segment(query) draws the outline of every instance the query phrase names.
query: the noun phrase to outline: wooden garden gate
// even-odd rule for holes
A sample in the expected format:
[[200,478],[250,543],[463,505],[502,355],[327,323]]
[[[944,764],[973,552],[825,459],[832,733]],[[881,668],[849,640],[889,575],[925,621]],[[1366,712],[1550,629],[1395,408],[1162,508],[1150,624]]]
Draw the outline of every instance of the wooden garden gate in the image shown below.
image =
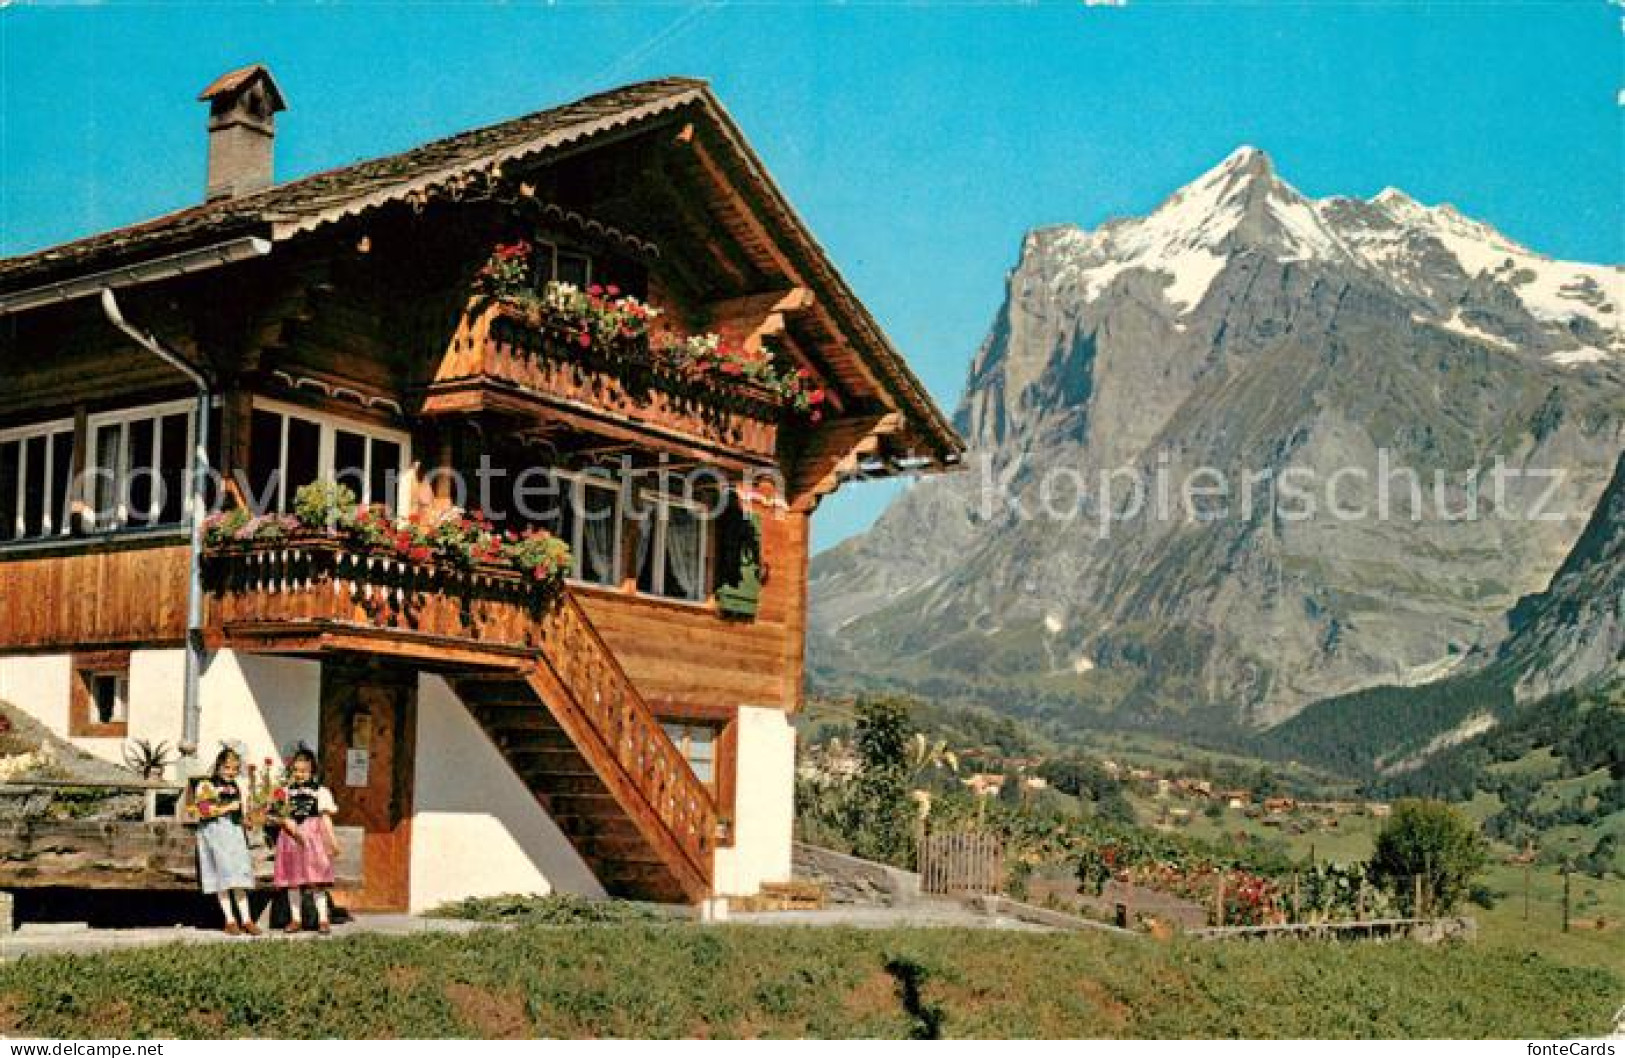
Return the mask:
[[920,843],[919,863],[922,889],[925,893],[953,895],[984,894],[996,895],[1002,891],[1004,880],[1004,853],[1002,840],[995,833],[973,830],[926,833]]

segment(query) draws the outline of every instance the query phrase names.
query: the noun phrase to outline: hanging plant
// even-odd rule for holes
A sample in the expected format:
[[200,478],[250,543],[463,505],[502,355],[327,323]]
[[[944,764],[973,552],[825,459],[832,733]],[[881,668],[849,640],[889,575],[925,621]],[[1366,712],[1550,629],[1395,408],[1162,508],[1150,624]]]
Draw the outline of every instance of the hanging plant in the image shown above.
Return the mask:
[[483,515],[452,507],[428,516],[418,512],[402,518],[380,505],[360,505],[347,487],[325,482],[306,484],[295,494],[294,514],[251,517],[240,508],[211,515],[204,523],[205,545],[213,550],[297,538],[332,538],[364,553],[383,555],[414,565],[436,564],[467,570],[482,567],[513,570],[537,591],[557,588],[572,564],[571,550],[565,542],[538,528],[519,533],[499,534]]
[[822,420],[827,393],[805,367],[789,366],[787,358],[764,345],[752,350],[729,342],[717,333],[682,335],[655,329],[662,311],[612,285],[591,284],[584,289],[554,281],[538,285],[533,281],[531,243],[522,240],[498,245],[476,276],[476,290],[483,296],[514,307],[557,332],[568,344],[611,362],[626,361],[668,372],[691,382],[709,384],[747,382],[773,396],[783,407],[815,423]]

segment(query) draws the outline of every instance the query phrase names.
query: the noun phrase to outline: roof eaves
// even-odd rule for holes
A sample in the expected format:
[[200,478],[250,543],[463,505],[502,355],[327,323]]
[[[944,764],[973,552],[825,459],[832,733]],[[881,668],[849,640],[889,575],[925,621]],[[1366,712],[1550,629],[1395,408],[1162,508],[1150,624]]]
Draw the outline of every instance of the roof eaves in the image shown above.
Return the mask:
[[312,231],[322,226],[430,191],[447,182],[477,170],[488,170],[589,139],[676,109],[707,96],[703,82],[693,82],[695,87],[583,123],[574,123],[520,144],[446,166],[434,172],[380,188],[358,197],[338,202],[314,212],[289,214],[273,226],[278,241]]

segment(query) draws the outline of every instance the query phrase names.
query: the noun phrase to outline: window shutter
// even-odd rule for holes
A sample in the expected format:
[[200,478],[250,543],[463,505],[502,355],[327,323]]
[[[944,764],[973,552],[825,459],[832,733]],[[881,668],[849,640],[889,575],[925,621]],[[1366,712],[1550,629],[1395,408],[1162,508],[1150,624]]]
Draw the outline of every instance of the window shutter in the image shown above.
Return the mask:
[[721,518],[717,597],[719,609],[724,615],[744,618],[753,617],[758,611],[763,573],[760,551],[760,518],[757,513],[743,511],[736,497],[732,496]]

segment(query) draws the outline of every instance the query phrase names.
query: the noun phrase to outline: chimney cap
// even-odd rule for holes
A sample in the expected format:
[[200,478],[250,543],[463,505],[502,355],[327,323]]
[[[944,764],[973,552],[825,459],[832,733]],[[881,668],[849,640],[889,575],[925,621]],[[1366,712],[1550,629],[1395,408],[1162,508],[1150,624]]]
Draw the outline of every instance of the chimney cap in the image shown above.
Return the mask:
[[236,95],[247,89],[256,79],[263,78],[266,85],[269,105],[272,113],[287,109],[284,96],[267,67],[262,64],[256,63],[221,74],[198,95],[198,101],[211,101],[220,96]]

